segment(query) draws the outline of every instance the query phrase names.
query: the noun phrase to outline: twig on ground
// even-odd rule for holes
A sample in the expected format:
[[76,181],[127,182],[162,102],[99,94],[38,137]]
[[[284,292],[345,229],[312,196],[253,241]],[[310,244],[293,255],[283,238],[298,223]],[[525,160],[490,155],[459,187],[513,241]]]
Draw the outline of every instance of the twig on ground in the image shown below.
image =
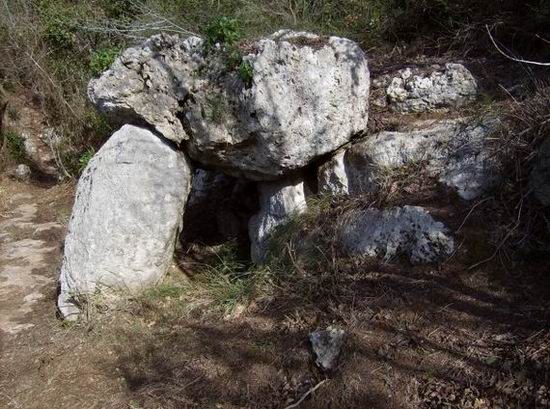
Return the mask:
[[472,213],[478,206],[491,199],[493,199],[493,197],[491,196],[480,201],[473,205],[461,224],[456,231],[456,233],[460,232],[460,231],[463,227]]
[[296,402],[284,408],[286,409],[290,409],[298,407],[308,396],[314,392],[321,386],[328,381],[325,379],[317,384],[317,385],[310,389]]
[[542,41],[548,44],[550,44],[550,40],[544,38],[538,34],[536,34],[535,37],[536,37]]

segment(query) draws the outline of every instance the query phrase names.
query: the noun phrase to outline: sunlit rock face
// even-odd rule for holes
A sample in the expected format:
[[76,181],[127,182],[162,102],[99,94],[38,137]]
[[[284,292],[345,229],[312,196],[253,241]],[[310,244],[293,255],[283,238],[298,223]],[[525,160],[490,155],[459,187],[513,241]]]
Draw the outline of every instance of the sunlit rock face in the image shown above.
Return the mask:
[[165,137],[178,143],[183,143],[192,158],[207,166],[214,166],[230,174],[256,180],[273,180],[307,165],[317,158],[338,148],[367,127],[370,78],[366,55],[355,42],[337,37],[324,37],[302,32],[281,31],[249,44],[241,51],[244,69],[228,66],[227,56],[221,46],[206,47],[201,39],[194,37],[183,39],[176,36],[155,35],[139,46],[126,50],[100,78],[89,82],[89,96],[93,103],[117,121],[147,122]]

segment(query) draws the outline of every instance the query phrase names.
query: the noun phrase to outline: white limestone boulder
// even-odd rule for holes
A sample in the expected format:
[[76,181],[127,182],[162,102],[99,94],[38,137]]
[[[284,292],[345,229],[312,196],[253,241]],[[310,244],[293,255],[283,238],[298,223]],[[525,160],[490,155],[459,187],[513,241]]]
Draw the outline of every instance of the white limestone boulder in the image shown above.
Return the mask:
[[415,113],[458,108],[474,101],[478,95],[478,83],[470,72],[463,64],[448,63],[443,66],[433,66],[427,69],[422,69],[418,67],[411,67],[400,70],[393,74],[386,75],[372,82],[377,86],[385,88],[386,104],[391,110],[401,113]]
[[58,160],[55,155],[59,156],[62,142],[62,137],[54,128],[43,128],[42,132],[28,131],[22,132],[21,136],[23,140],[23,145],[26,157],[30,162],[34,168],[44,175],[52,178],[61,179],[61,173],[58,167]]
[[136,126],[125,125],[110,138],[89,162],[78,183],[76,196],[65,242],[63,262],[60,273],[60,292],[58,306],[62,316],[68,319],[78,318],[81,302],[98,291],[110,289],[134,291],[156,284],[164,275],[171,264],[176,238],[181,226],[184,207],[190,190],[192,174],[189,164],[184,154],[150,131]]
[[318,175],[319,191],[332,194],[354,194],[379,191],[384,175],[413,164],[421,164],[427,169],[429,174],[438,178],[439,182],[454,190],[462,199],[469,200],[477,198],[495,186],[501,178],[500,164],[490,145],[491,139],[499,129],[500,121],[492,116],[483,118],[467,118],[417,123],[412,127],[398,131],[385,131],[371,136],[360,142],[353,145],[343,154],[339,153],[319,168]]
[[183,103],[188,96],[193,82],[193,73],[203,64],[203,40],[197,37],[182,39],[178,36],[159,34],[151,37],[140,45],[125,50],[99,78],[91,80],[88,86],[88,97],[94,105],[116,124],[143,122],[151,125],[166,138],[178,143],[188,138],[181,121]]
[[243,63],[232,68],[222,46],[206,48],[201,40],[194,37],[184,40],[174,36],[161,35],[152,37],[140,46],[126,50],[107,72],[89,84],[89,97],[100,109],[124,120],[145,121],[153,126],[168,139],[184,143],[191,157],[202,164],[222,169],[227,173],[255,180],[274,180],[294,170],[304,167],[320,156],[335,150],[367,127],[370,77],[366,56],[356,43],[339,37],[323,37],[308,33],[282,31],[249,44],[241,50]]
[[265,262],[269,249],[269,239],[277,227],[289,220],[289,218],[303,212],[307,209],[303,180],[284,180],[273,182],[260,183],[259,187],[260,199],[260,209],[259,213],[253,216],[249,223],[249,234],[251,245],[251,257],[252,261],[258,264]]
[[437,262],[450,255],[454,249],[454,241],[447,229],[442,223],[434,220],[423,208],[414,206],[405,206],[385,210],[371,209],[356,211],[346,214],[339,222],[339,241],[344,249],[352,256],[383,258],[386,262],[399,256],[403,256],[409,259],[411,263],[416,264]]

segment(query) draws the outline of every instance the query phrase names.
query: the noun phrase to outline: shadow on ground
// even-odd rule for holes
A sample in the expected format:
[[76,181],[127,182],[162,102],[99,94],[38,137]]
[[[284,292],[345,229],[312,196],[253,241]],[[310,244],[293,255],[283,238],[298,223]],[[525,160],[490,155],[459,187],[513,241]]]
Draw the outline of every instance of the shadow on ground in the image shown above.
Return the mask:
[[[388,266],[356,263],[346,279],[346,295],[309,302],[307,294],[277,294],[270,302],[254,305],[242,314],[223,318],[210,314],[159,317],[157,313],[144,312],[141,328],[120,328],[117,365],[126,381],[128,395],[145,407],[256,408],[283,408],[295,402],[314,386],[328,378],[300,407],[305,408],[480,407],[543,407],[548,400],[548,385],[550,373],[550,339],[549,278],[547,274],[534,272],[513,275],[499,271],[498,267],[468,272],[464,269],[401,269]],[[315,369],[306,336],[311,330],[331,324],[338,325],[346,330],[348,337],[338,370],[331,374],[324,374]]]

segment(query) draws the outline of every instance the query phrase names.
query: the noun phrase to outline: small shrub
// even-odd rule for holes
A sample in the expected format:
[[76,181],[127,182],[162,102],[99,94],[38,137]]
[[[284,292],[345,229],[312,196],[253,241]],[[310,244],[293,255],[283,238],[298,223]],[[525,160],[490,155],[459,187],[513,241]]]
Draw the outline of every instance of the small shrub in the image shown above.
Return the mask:
[[100,4],[105,13],[107,17],[117,20],[127,20],[138,14],[139,10],[135,2],[131,0],[100,0]]
[[112,128],[107,119],[105,115],[99,112],[94,109],[89,109],[84,116],[87,127],[87,129],[93,137],[94,140],[98,142],[102,141],[109,136],[112,132]]
[[109,68],[119,54],[121,49],[117,47],[106,47],[92,52],[90,59],[90,68],[92,75],[97,77],[101,75],[103,72]]
[[252,86],[253,76],[254,72],[252,64],[248,61],[244,60],[240,64],[238,73],[246,88],[250,88]]
[[241,29],[240,24],[237,19],[223,16],[217,19],[209,25],[206,30],[206,38],[208,46],[212,46],[218,43],[224,45],[230,46],[236,43],[241,37]]
[[239,50],[235,47],[229,47],[229,48],[225,50],[226,58],[226,66],[228,70],[233,70],[239,68],[243,60],[242,61],[242,56]]
[[79,173],[82,173],[94,155],[96,151],[92,148],[88,148],[84,153],[82,153],[78,160],[78,169]]
[[43,36],[46,41],[55,49],[59,51],[65,51],[72,48],[74,44],[74,40],[76,23],[69,15],[65,6],[61,0],[43,0],[39,2],[38,8],[40,19],[42,24]]
[[19,134],[12,130],[8,130],[3,133],[3,135],[6,140],[7,147],[11,157],[16,161],[20,162],[25,159],[25,155],[24,140]]

